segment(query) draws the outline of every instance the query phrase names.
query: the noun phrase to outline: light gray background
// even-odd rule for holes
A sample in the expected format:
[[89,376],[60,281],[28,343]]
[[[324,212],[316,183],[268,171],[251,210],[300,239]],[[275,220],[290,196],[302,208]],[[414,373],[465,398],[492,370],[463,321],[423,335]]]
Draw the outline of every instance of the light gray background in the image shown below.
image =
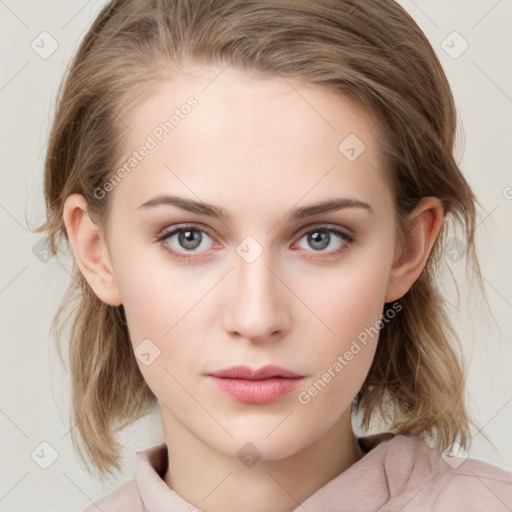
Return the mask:
[[[42,177],[46,140],[57,87],[66,65],[103,2],[99,0],[0,0],[0,80],[2,180],[0,190],[1,261],[0,272],[1,351],[0,440],[0,511],[79,511],[131,478],[135,453],[163,440],[158,414],[143,420],[126,430],[122,439],[126,444],[124,474],[104,488],[84,471],[73,452],[67,422],[69,381],[57,358],[48,333],[51,319],[69,279],[70,260],[64,257],[43,262],[37,248],[42,237],[27,230],[26,219],[34,226],[43,221]],[[512,0],[475,0],[462,2],[441,0],[403,0],[399,1],[426,32],[440,58],[453,89],[463,131],[457,148],[462,168],[481,201],[477,238],[488,297],[496,322],[486,314],[477,299],[468,303],[465,286],[459,306],[450,294],[451,313],[463,341],[469,366],[469,392],[472,413],[494,445],[489,445],[480,434],[475,436],[469,455],[512,471],[512,439],[509,432],[512,421],[512,278],[510,270],[512,211],[512,176],[510,160],[512,137]],[[31,46],[33,41],[48,50],[50,39],[40,33],[47,31],[59,44],[55,52],[43,59]],[[445,266],[460,276],[465,260],[454,262],[446,258]],[[58,458],[45,470],[39,465],[51,462],[52,450],[42,442],[50,443]],[[470,45],[467,50],[455,59],[465,43],[454,30]]]

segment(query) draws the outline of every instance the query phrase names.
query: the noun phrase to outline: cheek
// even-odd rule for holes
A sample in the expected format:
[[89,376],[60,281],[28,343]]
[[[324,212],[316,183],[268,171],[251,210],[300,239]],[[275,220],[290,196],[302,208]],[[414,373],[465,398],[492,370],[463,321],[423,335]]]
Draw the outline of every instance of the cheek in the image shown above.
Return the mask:
[[153,339],[158,343],[163,343],[172,336],[174,328],[179,325],[180,319],[185,318],[189,309],[198,301],[202,289],[206,287],[208,283],[202,285],[198,275],[194,276],[190,271],[178,268],[168,261],[163,250],[155,248],[147,242],[143,242],[131,244],[125,249],[122,242],[122,236],[119,235],[112,258],[116,276],[116,282],[122,298],[132,342],[135,347],[142,340],[148,338]]
[[[392,256],[391,247],[386,248],[384,244],[375,244],[375,250],[359,251],[345,261],[334,271],[324,274],[313,283],[307,283],[302,291],[312,309],[328,328],[323,330],[331,345],[337,345],[339,349],[366,328],[374,325],[379,318],[383,310],[391,260]],[[313,294],[310,290],[316,290]]]
[[322,426],[317,424],[315,418],[323,416],[325,424],[335,422],[343,410],[345,411],[360,389],[370,369],[376,350],[379,334],[379,322],[383,307],[382,294],[375,293],[375,283],[368,279],[364,283],[359,281],[354,293],[345,293],[338,291],[333,297],[332,302],[325,301],[325,321],[333,332],[317,340],[315,352],[307,347],[304,355],[314,370],[314,372],[297,394],[297,402],[309,410],[305,420],[311,428],[320,430]]
[[[310,296],[312,307],[328,328],[322,328],[323,336],[317,337],[316,349],[306,354],[315,369],[315,373],[302,388],[297,398],[299,403],[327,416],[334,417],[347,407],[359,390],[367,375],[374,357],[381,325],[380,321],[383,310],[386,286],[392,254],[390,245],[386,250],[384,241],[373,251],[369,251],[340,268],[339,276],[318,287],[319,293]],[[310,419],[316,415],[311,413]]]
[[[140,370],[146,382],[156,396],[161,399],[163,395],[182,396],[182,391],[173,376],[181,382],[184,378],[182,373],[197,366],[201,360],[202,338],[203,332],[199,328],[198,318],[204,317],[206,307],[211,299],[208,293],[212,286],[212,276],[204,271],[176,267],[167,262],[165,254],[159,254],[154,251],[138,251],[135,246],[128,251],[118,250],[115,268],[118,287],[121,295],[126,316],[129,335]],[[188,407],[187,395],[180,407]]]

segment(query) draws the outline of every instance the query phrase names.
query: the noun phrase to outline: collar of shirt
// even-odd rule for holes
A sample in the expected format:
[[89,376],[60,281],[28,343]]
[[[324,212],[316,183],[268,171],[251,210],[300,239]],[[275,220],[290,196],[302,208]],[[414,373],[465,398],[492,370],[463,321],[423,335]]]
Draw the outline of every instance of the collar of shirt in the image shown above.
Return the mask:
[[[336,510],[336,506],[340,505],[345,493],[340,493],[340,489],[350,489],[352,495],[364,496],[368,494],[368,488],[386,488],[386,474],[382,471],[383,461],[386,455],[385,445],[396,436],[390,433],[384,433],[357,439],[366,455],[352,466],[329,482],[300,504],[292,512],[319,512],[327,510]],[[168,487],[163,478],[167,469],[168,455],[166,443],[161,443],[136,454],[134,479],[145,508],[148,512],[201,512],[198,508],[186,501],[174,491]],[[375,495],[370,497],[375,503]]]

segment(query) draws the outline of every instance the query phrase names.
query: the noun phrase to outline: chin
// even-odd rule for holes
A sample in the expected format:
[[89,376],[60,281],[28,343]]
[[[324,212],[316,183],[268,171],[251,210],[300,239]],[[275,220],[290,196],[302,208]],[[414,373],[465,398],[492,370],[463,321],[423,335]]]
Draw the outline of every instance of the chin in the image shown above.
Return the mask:
[[274,422],[270,428],[267,424],[264,429],[258,429],[253,426],[249,425],[243,430],[237,432],[229,431],[233,435],[233,439],[218,439],[219,443],[214,443],[211,437],[204,440],[214,449],[230,457],[237,457],[245,464],[244,460],[276,461],[285,459],[293,456],[306,448],[316,440],[315,436],[297,425],[293,427],[284,428],[281,426],[275,427],[280,422]]

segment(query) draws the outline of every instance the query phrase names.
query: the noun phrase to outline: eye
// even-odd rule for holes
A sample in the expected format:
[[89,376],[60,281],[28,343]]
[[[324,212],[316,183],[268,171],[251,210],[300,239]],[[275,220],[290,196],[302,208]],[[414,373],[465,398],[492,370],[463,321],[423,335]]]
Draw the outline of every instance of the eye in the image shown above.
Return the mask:
[[335,256],[348,249],[349,247],[354,241],[353,237],[338,229],[326,226],[318,226],[303,233],[299,241],[305,239],[306,243],[313,251],[322,255],[331,256]]
[[[192,259],[197,257],[194,253],[201,253],[211,248],[213,238],[206,229],[191,225],[184,225],[171,228],[156,237],[156,241],[161,242],[163,249],[177,259]],[[311,254],[307,258],[314,258],[319,257],[327,258],[339,256],[342,252],[346,251],[354,241],[353,237],[339,229],[327,226],[318,226],[313,229],[303,232],[298,242],[304,239],[312,250],[305,249]],[[318,252],[318,256],[313,254]]]
[[213,240],[206,230],[193,226],[180,226],[166,231],[157,237],[157,241],[162,242],[163,249],[170,253],[175,257],[179,259],[193,258],[195,252],[201,252],[208,249],[208,239]]

